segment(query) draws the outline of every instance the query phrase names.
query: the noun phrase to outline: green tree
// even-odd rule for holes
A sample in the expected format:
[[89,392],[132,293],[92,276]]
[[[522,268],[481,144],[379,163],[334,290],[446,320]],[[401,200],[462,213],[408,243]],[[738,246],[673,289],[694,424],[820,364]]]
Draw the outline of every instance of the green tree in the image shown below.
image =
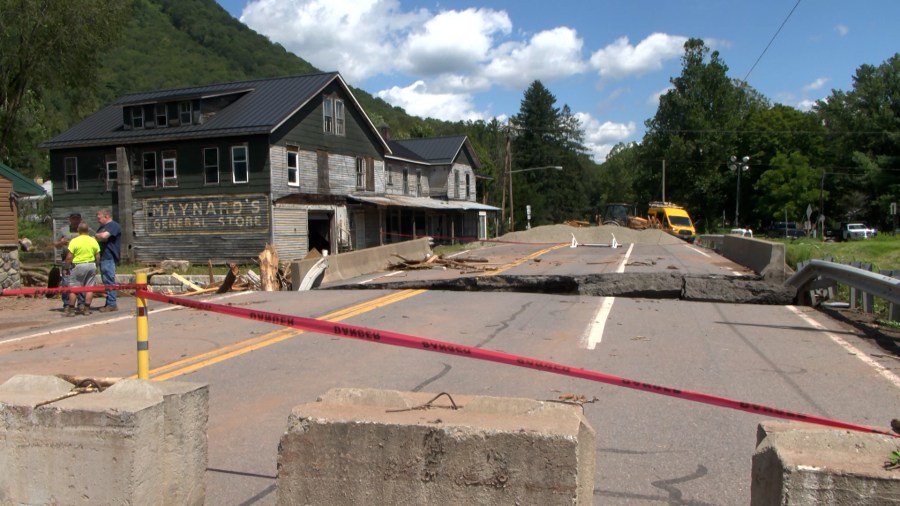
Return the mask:
[[887,212],[889,202],[895,201],[900,191],[900,52],[877,66],[866,64],[860,66],[853,78],[853,89],[849,91],[834,90],[829,98],[817,102],[814,110],[827,132],[830,157],[833,161],[831,170],[836,176],[829,180],[835,195],[840,195],[837,205],[838,209],[830,214],[846,219],[864,219],[873,224],[884,226],[891,222]]
[[[7,161],[32,148],[22,144],[33,139],[34,128],[25,112],[41,114],[44,99],[54,92],[76,98],[95,82],[101,53],[115,40],[131,13],[131,3],[127,1],[83,0],[72,2],[49,0],[0,0],[0,78],[0,158]],[[39,168],[30,167],[25,171],[34,174]]]
[[710,51],[701,39],[690,39],[685,44],[681,75],[671,80],[672,88],[660,98],[660,105],[654,117],[646,121],[647,130],[643,142],[643,159],[638,184],[638,197],[644,200],[660,199],[662,191],[662,162],[666,164],[666,198],[686,206],[695,217],[695,222],[708,224],[733,202],[734,192],[730,190],[732,179],[726,165],[728,158],[736,153],[739,146],[739,131],[752,111],[769,106],[763,96],[744,83],[730,79],[727,75],[728,68],[717,51]]
[[779,153],[769,162],[770,168],[761,175],[755,185],[758,197],[757,208],[761,218],[766,222],[787,220],[801,222],[805,221],[805,213],[808,206],[817,208],[820,198],[820,189],[821,171],[810,166],[808,157],[794,150],[789,154]]
[[588,214],[584,171],[579,154],[584,151],[580,124],[567,105],[560,109],[556,107],[556,97],[539,81],[534,81],[524,93],[519,112],[512,120],[514,139],[512,143],[512,171],[541,167],[562,166],[563,170],[537,170],[512,174],[515,211],[515,229],[523,229],[526,222],[525,205],[531,205],[534,225],[557,223],[570,219],[583,217]]

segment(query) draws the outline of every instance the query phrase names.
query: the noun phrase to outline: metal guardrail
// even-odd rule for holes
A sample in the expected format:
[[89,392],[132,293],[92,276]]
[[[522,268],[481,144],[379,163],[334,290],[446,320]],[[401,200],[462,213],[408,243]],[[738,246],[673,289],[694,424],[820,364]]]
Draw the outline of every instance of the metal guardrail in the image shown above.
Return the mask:
[[[900,279],[894,278],[851,266],[822,260],[812,260],[802,268],[786,280],[785,284],[797,288],[798,294],[804,294],[815,288],[812,284],[821,278],[826,278],[844,284],[888,301],[896,305],[900,305]],[[808,300],[801,299],[801,303],[808,303]]]

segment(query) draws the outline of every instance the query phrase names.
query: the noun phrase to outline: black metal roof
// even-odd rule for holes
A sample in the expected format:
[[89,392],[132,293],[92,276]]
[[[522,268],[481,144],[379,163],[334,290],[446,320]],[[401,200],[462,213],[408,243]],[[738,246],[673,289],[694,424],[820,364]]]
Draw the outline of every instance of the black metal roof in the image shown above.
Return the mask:
[[[325,87],[337,80],[353,100],[356,107],[365,115],[349,88],[337,72],[282,77],[136,93],[125,95],[64,132],[41,144],[42,148],[52,149],[116,144],[121,145],[185,139],[260,134],[269,134],[316,96]],[[154,103],[219,96],[226,94],[244,94],[238,99],[200,124],[124,130],[122,108],[131,105]],[[377,129],[369,122],[369,126],[377,135]]]
[[462,135],[430,138],[420,138],[400,140],[392,140],[388,142],[394,157],[407,159],[435,165],[454,163],[464,146],[468,146],[470,155],[478,165],[477,158],[466,136]]

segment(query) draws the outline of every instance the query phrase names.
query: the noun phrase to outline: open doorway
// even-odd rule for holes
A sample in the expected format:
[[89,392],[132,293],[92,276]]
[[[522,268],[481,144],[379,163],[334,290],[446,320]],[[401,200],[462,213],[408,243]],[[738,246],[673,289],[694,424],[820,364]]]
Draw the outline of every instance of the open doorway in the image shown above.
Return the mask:
[[332,227],[333,216],[331,212],[314,211],[310,211],[308,217],[308,238],[309,250],[315,249],[324,255],[332,250],[332,235],[333,225]]

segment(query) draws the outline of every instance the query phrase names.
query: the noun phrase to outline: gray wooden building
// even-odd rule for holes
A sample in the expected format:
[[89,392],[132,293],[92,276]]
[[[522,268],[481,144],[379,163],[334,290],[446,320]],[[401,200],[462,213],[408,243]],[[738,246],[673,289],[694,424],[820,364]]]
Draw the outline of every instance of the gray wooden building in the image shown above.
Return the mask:
[[474,179],[480,164],[465,136],[388,142],[374,126],[339,73],[323,73],[127,94],[41,146],[49,150],[55,192],[54,227],[62,230],[71,212],[80,212],[92,225],[95,212],[108,207],[123,228],[123,255],[137,262],[157,262],[168,258],[219,263],[254,259],[267,243],[274,245],[282,261],[302,258],[312,248],[334,252],[364,248],[427,233],[449,237],[483,237],[479,224],[494,207],[478,204]]

